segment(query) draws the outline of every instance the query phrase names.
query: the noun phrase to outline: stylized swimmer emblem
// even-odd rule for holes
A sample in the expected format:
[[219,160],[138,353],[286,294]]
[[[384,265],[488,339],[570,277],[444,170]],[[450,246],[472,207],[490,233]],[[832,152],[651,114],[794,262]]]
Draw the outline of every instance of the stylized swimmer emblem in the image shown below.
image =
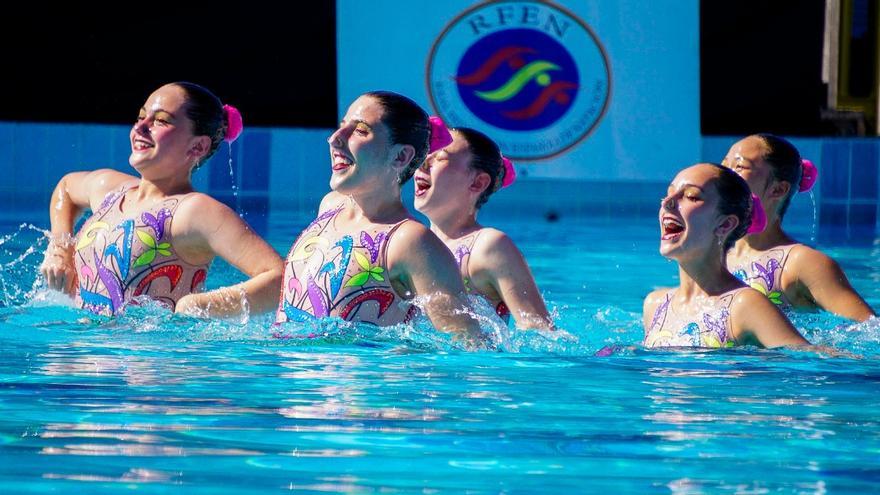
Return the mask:
[[492,91],[476,91],[477,96],[488,101],[505,101],[510,99],[518,94],[524,86],[534,79],[539,85],[546,86],[550,84],[551,79],[548,71],[561,69],[558,65],[543,60],[539,60],[531,63],[521,69],[517,72],[501,87]]
[[466,10],[447,24],[434,43],[427,59],[427,83],[432,106],[450,125],[488,129],[507,155],[526,160],[539,160],[556,156],[575,146],[595,129],[608,107],[611,88],[611,76],[609,62],[601,43],[588,25],[570,11],[551,3],[539,0],[487,0]]
[[543,32],[527,29],[514,29],[493,33],[473,45],[462,58],[459,68],[459,74],[455,79],[464,103],[476,114],[488,122],[505,129],[516,130],[531,130],[544,128],[554,123],[565,114],[570,107],[579,86],[577,67],[568,52],[555,40]]

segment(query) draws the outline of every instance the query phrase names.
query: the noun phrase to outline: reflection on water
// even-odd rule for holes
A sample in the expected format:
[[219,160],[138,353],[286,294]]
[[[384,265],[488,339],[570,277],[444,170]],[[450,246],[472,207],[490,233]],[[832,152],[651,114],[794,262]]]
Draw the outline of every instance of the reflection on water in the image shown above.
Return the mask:
[[[556,240],[588,239],[590,253],[552,250],[539,224],[522,231],[522,246],[566,333],[500,332],[496,351],[463,352],[444,335],[420,326],[379,329],[330,321],[284,329],[301,338],[273,339],[270,316],[239,322],[209,322],[177,317],[146,304],[115,320],[91,318],[36,290],[29,304],[0,307],[0,493],[59,492],[117,493],[122,488],[157,493],[182,486],[187,493],[264,493],[281,489],[314,492],[533,493],[582,491],[688,493],[727,492],[782,493],[869,492],[876,489],[880,399],[880,321],[854,325],[823,314],[797,314],[796,323],[815,341],[860,354],[864,359],[831,358],[805,352],[740,349],[725,351],[683,350],[651,351],[628,346],[641,340],[640,303],[648,279],[664,283],[672,268],[634,247],[627,234],[609,238],[605,229],[574,225]],[[857,260],[854,283],[876,302],[880,291],[872,281],[880,262],[876,252],[845,253],[844,260]],[[211,283],[233,282],[234,272],[220,264]],[[593,354],[603,346],[618,346],[602,358]],[[33,279],[24,278],[18,287],[30,292]]]

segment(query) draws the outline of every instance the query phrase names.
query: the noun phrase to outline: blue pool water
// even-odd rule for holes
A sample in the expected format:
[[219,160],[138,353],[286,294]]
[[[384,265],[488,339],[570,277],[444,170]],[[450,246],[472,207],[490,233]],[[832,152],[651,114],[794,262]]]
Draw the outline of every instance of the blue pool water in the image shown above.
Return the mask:
[[[628,348],[606,357],[593,356],[603,346],[637,344],[641,339],[640,302],[649,289],[676,283],[675,266],[657,255],[657,228],[652,218],[609,222],[563,218],[558,222],[502,220],[493,223],[511,234],[523,250],[559,324],[571,337],[554,339],[531,332],[499,336],[497,351],[466,352],[424,326],[379,330],[328,323],[295,331],[318,333],[316,339],[272,339],[267,317],[241,322],[207,322],[174,317],[155,307],[137,307],[118,320],[83,320],[85,314],[59,304],[57,298],[32,289],[39,257],[39,233],[27,227],[0,224],[0,493],[115,493],[130,489],[142,493],[265,493],[269,491],[385,493],[556,493],[608,491],[640,493],[867,493],[880,488],[880,325],[876,320],[857,326],[824,314],[797,315],[796,323],[812,341],[849,351],[859,358],[835,357],[786,350],[656,351]],[[869,247],[823,247],[843,264],[853,283],[875,309],[880,307],[880,244]],[[269,238],[282,253],[308,218],[295,215],[271,226]],[[211,287],[233,282],[239,275],[219,262],[208,280]]]

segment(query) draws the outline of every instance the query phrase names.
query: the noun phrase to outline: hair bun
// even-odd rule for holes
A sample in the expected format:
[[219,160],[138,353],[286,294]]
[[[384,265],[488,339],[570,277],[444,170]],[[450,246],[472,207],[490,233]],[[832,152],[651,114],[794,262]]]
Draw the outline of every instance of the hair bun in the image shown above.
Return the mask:
[[753,234],[763,232],[767,224],[767,219],[765,211],[761,202],[758,196],[754,194],[751,194],[752,202],[752,218],[751,223],[747,231],[747,234]]
[[799,192],[806,192],[811,190],[818,178],[818,171],[814,164],[809,159],[801,159],[802,167],[802,177],[799,186]]
[[224,112],[226,114],[227,124],[227,128],[224,140],[229,143],[234,142],[239,136],[243,130],[243,122],[241,114],[238,109],[228,104],[223,106]]
[[430,137],[429,154],[445,147],[452,143],[453,140],[452,136],[447,127],[441,118],[437,116],[430,116],[428,120],[430,124]]
[[502,155],[502,161],[504,169],[503,171],[502,188],[507,187],[515,181],[516,177],[516,173],[515,169],[511,160],[507,158]]

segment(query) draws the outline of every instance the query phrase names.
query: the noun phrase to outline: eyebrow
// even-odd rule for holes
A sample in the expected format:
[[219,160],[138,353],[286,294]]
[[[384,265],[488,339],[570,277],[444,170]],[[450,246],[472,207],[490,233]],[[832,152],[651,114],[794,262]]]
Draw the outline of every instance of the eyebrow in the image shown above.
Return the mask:
[[[168,111],[161,108],[160,108],[152,112],[155,114],[162,113],[166,114],[173,119],[177,117],[172,113]],[[147,113],[147,111],[145,107],[141,107],[140,111]]]
[[[692,183],[684,183],[678,188],[673,190],[677,191],[685,189],[691,187],[698,189],[701,193],[705,190],[703,188],[699,186]],[[667,189],[667,191],[668,191],[674,188],[674,184],[670,184]]]
[[362,124],[367,127],[371,129],[373,128],[365,121],[361,119],[353,119],[349,121],[344,120],[343,118],[341,122],[343,124],[347,122],[358,124]]

